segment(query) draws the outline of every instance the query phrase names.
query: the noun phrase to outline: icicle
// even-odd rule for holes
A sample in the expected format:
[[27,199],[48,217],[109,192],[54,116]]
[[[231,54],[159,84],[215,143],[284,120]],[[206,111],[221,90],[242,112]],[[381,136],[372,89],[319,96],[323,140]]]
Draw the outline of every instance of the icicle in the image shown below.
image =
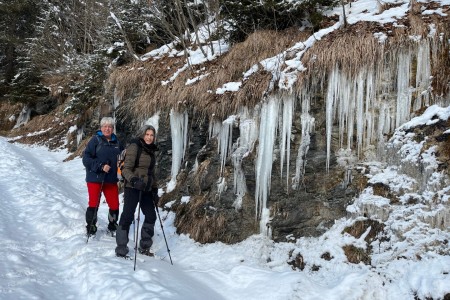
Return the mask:
[[[355,99],[356,103],[355,102],[356,108],[355,107],[356,119],[356,126],[357,148],[357,155],[359,156],[361,152],[363,143],[363,138],[365,129],[364,102],[364,98],[365,82],[364,78],[366,72],[362,71],[357,75]],[[351,138],[350,133],[348,138]]]
[[305,158],[308,151],[309,151],[310,141],[311,140],[310,135],[314,127],[315,119],[311,116],[310,116],[308,112],[304,112],[306,113],[302,113],[301,119],[302,127],[302,133],[301,142],[298,150],[296,162],[296,174],[293,180],[292,189],[297,190],[300,184],[300,180],[304,177],[306,162]]
[[242,207],[242,200],[247,191],[247,187],[245,179],[245,175],[242,169],[242,160],[247,152],[244,148],[239,148],[232,154],[232,160],[234,168],[234,191],[236,198],[233,205],[237,211]]
[[282,127],[280,131],[281,132],[280,153],[280,167],[281,179],[283,176],[283,168],[285,155],[286,153],[286,173],[287,187],[289,184],[289,174],[290,154],[291,134],[292,128],[292,124],[294,109],[294,105],[293,96],[283,99],[283,110]]
[[301,138],[300,145],[298,149],[297,157],[296,162],[296,171],[295,175],[292,179],[292,189],[297,190],[300,184],[301,179],[304,177],[304,173],[306,162],[305,158],[307,153],[309,149],[310,141],[310,134],[314,127],[315,120],[310,114],[310,99],[311,97],[309,91],[304,91],[301,97],[302,112],[301,113]]
[[327,90],[326,103],[326,132],[327,148],[326,169],[328,172],[330,163],[331,149],[331,143],[333,124],[333,111],[335,102],[337,102],[337,94],[339,73],[335,68],[329,75],[329,81]]
[[375,121],[374,119],[376,115],[371,109],[375,100],[375,82],[374,69],[370,68],[367,72],[366,86],[365,103],[365,128],[363,128],[365,134],[365,138],[364,147],[365,149],[371,145],[372,145],[375,131]]
[[267,205],[267,201],[270,191],[271,175],[273,159],[273,152],[276,135],[276,130],[278,121],[279,107],[280,103],[279,99],[273,98],[271,97],[262,107],[260,117],[260,125],[259,144],[256,162],[256,190],[255,194],[256,206],[256,219],[261,218],[261,227],[265,228],[267,220],[262,218],[262,215]]
[[249,115],[246,108],[242,108],[244,109],[240,113],[240,119],[239,128],[240,132],[239,143],[238,142],[239,147],[243,147],[247,149],[247,151],[252,151],[255,142],[258,138],[258,129],[257,122],[254,117]]
[[397,81],[397,97],[396,108],[397,106],[396,115],[396,119],[395,127],[397,128],[402,124],[409,120],[410,116],[411,100],[410,75],[410,64],[411,56],[409,51],[400,53],[398,58]]
[[222,124],[219,121],[212,119],[209,124],[209,139],[210,139],[219,135],[221,128]]
[[416,87],[417,97],[415,100],[413,108],[415,110],[419,110],[423,106],[430,106],[430,80],[431,76],[430,53],[430,48],[428,39],[423,41],[419,43],[417,58],[416,83]]
[[218,181],[217,182],[217,186],[219,196],[222,192],[223,192],[227,190],[227,185],[226,178],[222,177],[219,177]]
[[220,171],[222,175],[223,174],[223,170],[225,165],[228,154],[231,150],[232,142],[232,130],[234,122],[235,122],[236,116],[231,116],[227,118],[227,119],[222,122],[222,124],[218,140],[218,147],[220,155],[221,161],[221,167]]
[[270,238],[271,238],[272,234],[272,231],[269,225],[270,221],[271,221],[270,214],[270,210],[267,208],[263,208],[261,212],[260,231],[261,234]]
[[168,184],[168,193],[175,187],[176,183],[176,177],[181,168],[181,164],[184,158],[185,152],[187,148],[188,119],[188,115],[186,112],[182,113],[178,113],[172,109],[170,113],[171,134],[172,138],[172,161],[171,176],[171,180]]
[[258,136],[258,130],[256,121],[248,116],[247,108],[243,108],[239,115],[240,122],[239,124],[240,136],[237,141],[237,146],[236,150],[232,153],[232,158],[234,169],[234,190],[236,197],[236,199],[233,205],[236,209],[240,209],[242,206],[242,200],[247,191],[245,175],[242,169],[242,162],[243,158],[249,154],[253,150],[254,144]]
[[25,124],[29,121],[31,113],[31,109],[27,106],[24,106],[19,115],[17,119],[16,124],[14,127],[14,129],[19,127]]
[[353,140],[355,121],[355,115],[356,105],[355,101],[358,81],[356,80],[351,80],[346,76],[342,76],[345,81],[345,92],[339,100],[345,99],[347,109],[346,116],[346,124],[347,148],[351,149],[353,145]]
[[80,144],[83,138],[84,134],[84,124],[82,127],[77,129],[77,147]]

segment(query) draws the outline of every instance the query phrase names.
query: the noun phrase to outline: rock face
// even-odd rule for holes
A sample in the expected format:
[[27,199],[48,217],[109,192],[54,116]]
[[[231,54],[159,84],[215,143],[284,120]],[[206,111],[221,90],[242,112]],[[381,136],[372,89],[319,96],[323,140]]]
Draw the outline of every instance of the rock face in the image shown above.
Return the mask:
[[[176,225],[179,232],[189,234],[199,242],[209,242],[220,241],[228,243],[235,243],[260,232],[260,221],[257,217],[255,196],[256,176],[255,165],[258,145],[242,159],[241,167],[244,175],[246,190],[240,206],[236,207],[237,196],[234,187],[234,169],[231,156],[227,159],[221,176],[221,162],[217,138],[209,138],[208,125],[204,123],[195,123],[189,127],[189,145],[182,168],[178,175],[176,188],[162,196],[161,204],[171,203],[170,209],[176,212]],[[325,136],[319,133],[325,129],[318,126],[311,138],[310,148],[305,158],[307,162],[303,178],[298,188],[293,190],[291,180],[295,172],[296,156],[290,155],[290,176],[286,179],[286,169],[281,173],[279,159],[274,160],[271,180],[270,193],[267,204],[270,209],[270,221],[267,225],[267,230],[275,241],[282,241],[294,237],[320,235],[337,219],[346,215],[345,207],[357,193],[360,175],[356,170],[345,169],[338,165],[335,158],[331,159],[330,170],[326,171],[326,145]],[[162,183],[170,180],[172,146],[170,124],[164,121],[159,123],[158,142],[160,149],[158,156],[158,175]],[[301,131],[293,128],[292,140],[301,141]],[[239,131],[235,125],[233,132],[233,144],[239,137]],[[189,202],[184,202],[180,199],[190,196]],[[160,120],[169,120],[161,116]],[[344,180],[350,176],[353,180]],[[292,149],[293,154],[299,149]],[[318,120],[324,116],[317,115]],[[194,122],[192,117],[189,122]],[[298,148],[300,144],[293,146]]]

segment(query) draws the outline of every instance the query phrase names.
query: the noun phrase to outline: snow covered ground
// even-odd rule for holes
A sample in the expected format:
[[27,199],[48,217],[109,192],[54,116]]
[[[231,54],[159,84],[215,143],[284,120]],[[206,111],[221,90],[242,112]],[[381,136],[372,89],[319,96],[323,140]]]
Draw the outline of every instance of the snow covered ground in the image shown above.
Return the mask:
[[[337,220],[333,228],[318,238],[303,238],[294,243],[275,243],[262,236],[253,236],[235,246],[219,243],[200,245],[185,235],[177,235],[173,226],[174,214],[160,211],[173,263],[171,266],[161,229],[157,223],[154,249],[158,257],[151,258],[137,254],[137,269],[133,271],[134,261],[117,258],[114,254],[115,240],[103,233],[107,223],[107,205],[102,203],[99,210],[99,234],[86,243],[84,216],[87,203],[87,192],[84,180],[85,173],[80,158],[63,163],[68,154],[64,151],[50,151],[46,148],[9,143],[5,138],[0,138],[1,165],[0,190],[0,299],[184,299],[259,299],[401,299],[440,299],[450,291],[450,257],[444,247],[450,236],[449,229],[423,228],[409,231],[407,239],[392,239],[389,245],[380,244],[371,257],[374,266],[349,263],[342,249],[345,244],[359,244],[362,240],[341,232],[353,222],[348,219]],[[291,251],[302,255],[307,265],[303,271],[293,270],[287,263]],[[408,218],[387,220],[392,228],[408,226]],[[412,215],[400,206],[391,215]],[[368,199],[367,192],[363,194],[353,207]],[[329,252],[333,258],[327,261],[321,257],[324,252]],[[134,241],[131,236],[129,247],[133,249]],[[422,253],[419,260],[413,256],[418,252]],[[447,195],[442,199],[448,199],[448,189],[442,192]]]

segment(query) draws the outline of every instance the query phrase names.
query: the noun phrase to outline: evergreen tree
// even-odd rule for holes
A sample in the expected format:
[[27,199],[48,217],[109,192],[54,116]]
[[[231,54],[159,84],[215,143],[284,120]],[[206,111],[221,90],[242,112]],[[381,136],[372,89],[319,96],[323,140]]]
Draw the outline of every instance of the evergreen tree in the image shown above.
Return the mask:
[[18,63],[17,59],[23,49],[23,44],[25,39],[33,34],[34,30],[33,24],[39,11],[39,6],[36,1],[28,0],[14,0],[16,1],[0,2],[0,99],[1,99],[10,92],[10,85],[17,73]]
[[229,25],[231,29],[229,38],[231,42],[239,42],[244,40],[251,33],[257,30],[265,29],[276,30],[282,30],[294,26],[303,26],[307,25],[316,30],[321,20],[320,8],[335,5],[336,0],[315,0],[299,1],[277,0],[220,0],[221,12],[221,16]]

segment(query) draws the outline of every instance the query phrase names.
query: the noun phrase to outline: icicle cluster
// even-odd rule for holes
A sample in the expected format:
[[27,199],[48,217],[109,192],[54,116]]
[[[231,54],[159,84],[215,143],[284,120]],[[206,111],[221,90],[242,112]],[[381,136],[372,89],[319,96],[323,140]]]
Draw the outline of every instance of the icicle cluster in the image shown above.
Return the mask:
[[[416,52],[408,48],[391,54],[381,66],[377,65],[360,71],[354,78],[342,72],[340,66],[335,66],[328,76],[328,82],[326,100],[327,170],[329,166],[331,153],[331,137],[336,122],[339,134],[339,148],[356,149],[359,158],[363,151],[372,145],[377,145],[379,150],[383,147],[386,135],[405,122],[410,119],[413,111],[430,104],[429,92],[430,88],[430,53],[429,40],[418,43]],[[412,69],[414,59],[418,60],[416,70]],[[415,87],[413,85],[412,76],[415,72],[416,75]],[[353,144],[353,137],[356,137],[356,148]]]

